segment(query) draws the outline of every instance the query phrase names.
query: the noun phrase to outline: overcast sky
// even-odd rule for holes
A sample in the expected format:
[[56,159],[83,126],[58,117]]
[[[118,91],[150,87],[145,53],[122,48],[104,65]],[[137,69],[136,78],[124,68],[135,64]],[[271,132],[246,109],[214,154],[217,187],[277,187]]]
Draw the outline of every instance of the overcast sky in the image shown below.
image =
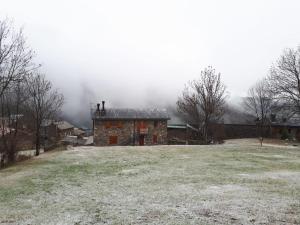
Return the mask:
[[224,0],[173,1],[153,0],[149,1],[113,0],[104,1],[96,0],[84,0],[80,1],[70,0],[0,0],[0,18],[12,18],[17,27],[23,26],[29,43],[37,54],[36,61],[43,64],[43,71],[66,96],[66,108],[72,110],[78,106],[85,107],[80,101],[86,104],[104,99],[111,105],[124,107],[145,106],[155,103],[162,104],[175,101],[187,81],[198,77],[202,68],[211,65],[219,72],[232,97],[243,96],[251,85],[267,74],[270,67],[286,47],[297,47],[300,43],[300,0]]

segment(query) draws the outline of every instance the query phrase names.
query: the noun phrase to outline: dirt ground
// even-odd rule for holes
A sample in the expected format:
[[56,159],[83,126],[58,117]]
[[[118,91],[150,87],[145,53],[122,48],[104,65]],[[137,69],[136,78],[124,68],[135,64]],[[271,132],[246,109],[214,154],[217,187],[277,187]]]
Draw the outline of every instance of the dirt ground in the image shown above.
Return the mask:
[[197,224],[300,224],[300,147],[273,143],[267,143],[261,148],[255,139],[227,140],[224,145],[196,146],[162,146],[128,147],[77,147],[64,151],[51,152],[45,153],[40,156],[0,171],[0,225],[5,224],[78,224]]

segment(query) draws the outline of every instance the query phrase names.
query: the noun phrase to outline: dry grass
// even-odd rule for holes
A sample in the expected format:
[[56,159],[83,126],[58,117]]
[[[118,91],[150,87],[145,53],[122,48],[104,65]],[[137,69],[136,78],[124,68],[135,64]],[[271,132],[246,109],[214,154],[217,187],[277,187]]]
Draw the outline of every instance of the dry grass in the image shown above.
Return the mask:
[[262,148],[252,141],[229,141],[225,145],[206,146],[166,146],[144,147],[80,147],[67,151],[50,153],[46,153],[41,156],[0,171],[0,224],[183,224],[300,224],[300,147],[266,146]]

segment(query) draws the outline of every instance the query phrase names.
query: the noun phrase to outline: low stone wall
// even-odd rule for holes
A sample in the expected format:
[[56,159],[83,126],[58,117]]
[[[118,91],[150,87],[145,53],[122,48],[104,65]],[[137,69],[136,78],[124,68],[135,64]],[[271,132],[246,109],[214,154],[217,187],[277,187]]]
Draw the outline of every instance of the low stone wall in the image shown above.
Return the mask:
[[242,138],[256,138],[257,136],[257,126],[255,125],[249,125],[231,124],[224,124],[224,133],[225,139]]
[[[213,137],[214,142],[215,141],[221,141],[225,139],[244,138],[256,138],[258,134],[256,129],[258,129],[256,125],[251,125],[229,124],[212,124],[209,128],[209,137]],[[173,140],[197,140],[200,138],[195,131],[192,131],[192,130],[188,128],[188,130],[181,128],[168,128],[168,137],[169,143],[173,143]],[[270,136],[270,132],[269,127],[266,127],[265,132],[265,136]]]

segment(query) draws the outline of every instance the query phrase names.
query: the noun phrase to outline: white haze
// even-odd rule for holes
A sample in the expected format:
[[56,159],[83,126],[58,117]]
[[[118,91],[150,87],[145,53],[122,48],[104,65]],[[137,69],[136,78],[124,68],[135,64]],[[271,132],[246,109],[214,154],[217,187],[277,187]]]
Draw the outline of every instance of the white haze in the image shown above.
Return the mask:
[[172,1],[112,0],[108,1],[92,0],[87,1],[61,0],[8,0],[0,0],[0,18],[12,18],[17,27],[23,26],[29,43],[37,54],[36,61],[42,63],[43,71],[64,94],[66,99],[64,110],[71,117],[88,119],[89,105],[105,99],[108,106],[133,107],[165,106],[174,104],[186,82],[197,77],[203,68],[210,65],[220,72],[231,96],[230,101],[245,95],[250,86],[267,74],[271,65],[286,47],[296,47],[300,42],[300,2],[296,0],[243,0]]

